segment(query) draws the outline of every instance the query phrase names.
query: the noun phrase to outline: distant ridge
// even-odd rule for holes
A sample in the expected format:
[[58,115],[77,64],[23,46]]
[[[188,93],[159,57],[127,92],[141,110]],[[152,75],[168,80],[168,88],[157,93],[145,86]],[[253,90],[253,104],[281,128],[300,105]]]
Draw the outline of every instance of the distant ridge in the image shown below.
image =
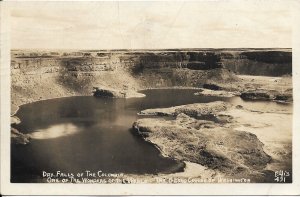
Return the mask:
[[103,52],[107,51],[118,52],[147,52],[151,51],[160,52],[158,51],[167,52],[186,51],[292,51],[292,48],[172,48],[168,49],[11,49],[11,51],[74,51],[93,52]]

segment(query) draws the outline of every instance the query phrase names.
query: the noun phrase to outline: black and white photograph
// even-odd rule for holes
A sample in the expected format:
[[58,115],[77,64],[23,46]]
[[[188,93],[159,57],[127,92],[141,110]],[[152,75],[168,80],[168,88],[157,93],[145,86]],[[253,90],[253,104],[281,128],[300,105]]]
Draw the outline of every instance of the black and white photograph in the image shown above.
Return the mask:
[[[241,190],[248,185],[261,187],[265,184],[271,184],[275,187],[299,185],[295,162],[300,158],[295,156],[297,142],[295,108],[298,74],[294,58],[299,46],[295,48],[295,7],[300,7],[298,1],[219,1],[21,1],[1,2],[1,40],[2,44],[1,75],[8,81],[6,85],[1,80],[1,119],[1,134],[6,133],[3,141],[1,163],[6,169],[1,178],[10,186],[5,189],[24,184],[29,187],[38,183],[37,188],[75,187],[116,185],[140,187],[145,184],[179,188],[185,185],[196,188],[202,185],[210,185],[216,193],[219,185],[237,185]],[[300,191],[284,189],[282,194]],[[146,194],[160,193],[154,189]],[[124,194],[138,194],[133,191]]]

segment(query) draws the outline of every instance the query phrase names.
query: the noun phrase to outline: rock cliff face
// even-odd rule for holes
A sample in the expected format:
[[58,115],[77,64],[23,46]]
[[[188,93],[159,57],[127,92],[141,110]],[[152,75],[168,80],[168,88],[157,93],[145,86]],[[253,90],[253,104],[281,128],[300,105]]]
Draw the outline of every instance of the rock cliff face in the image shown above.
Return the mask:
[[290,50],[274,51],[270,50],[268,51],[255,51],[233,52],[227,53],[227,55],[223,54],[223,63],[226,68],[233,71],[238,74],[250,75],[273,76],[292,75],[292,53]]
[[13,111],[18,105],[38,100],[64,96],[85,95],[91,95],[93,87],[103,87],[121,90],[125,88],[132,90],[136,90],[145,88],[179,86],[200,87],[209,81],[226,83],[238,80],[233,72],[240,74],[267,75],[277,76],[291,73],[292,68],[291,63],[291,51],[287,51],[227,50],[216,50],[208,49],[206,50],[164,50],[142,51],[128,51],[124,50],[112,51],[75,51],[71,52],[31,51],[12,51],[11,71],[12,81],[12,97]]
[[[205,66],[204,70],[190,70],[186,67],[189,61],[187,53],[180,53],[144,52],[140,53],[136,52],[117,51],[101,52],[50,52],[12,51],[11,72],[13,113],[16,109],[16,106],[33,101],[58,97],[80,95],[92,95],[93,87],[102,87],[111,88],[119,90],[126,88],[133,91],[138,89],[152,87],[164,87],[177,85],[188,86],[198,86],[212,75],[216,76],[224,72],[228,75],[233,75],[218,66],[218,59],[214,60],[204,59],[203,62],[210,62],[208,67],[212,68],[220,68],[215,74]],[[231,76],[226,77],[231,79]]]

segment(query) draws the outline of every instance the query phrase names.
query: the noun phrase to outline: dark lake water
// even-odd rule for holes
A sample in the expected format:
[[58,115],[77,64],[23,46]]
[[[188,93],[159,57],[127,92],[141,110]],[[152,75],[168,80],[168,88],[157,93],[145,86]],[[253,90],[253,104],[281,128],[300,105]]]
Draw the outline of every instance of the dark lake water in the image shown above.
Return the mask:
[[[132,123],[140,117],[136,114],[141,110],[150,108],[167,107],[198,102],[203,103],[221,100],[225,100],[238,104],[243,101],[239,98],[227,98],[196,96],[194,94],[197,90],[168,89],[166,90],[151,90],[141,91],[147,96],[143,98],[117,99],[107,98],[98,98],[91,96],[61,98],[42,101],[24,105],[20,109],[16,115],[23,121],[15,127],[23,133],[29,133],[34,137],[28,145],[11,145],[11,182],[41,182],[42,171],[53,172],[57,171],[68,172],[81,172],[88,170],[96,172],[100,170],[107,173],[151,174],[164,173],[172,173],[182,170],[183,166],[182,162],[162,157],[159,152],[153,145],[134,135],[131,130]],[[267,105],[262,102],[261,107]]]

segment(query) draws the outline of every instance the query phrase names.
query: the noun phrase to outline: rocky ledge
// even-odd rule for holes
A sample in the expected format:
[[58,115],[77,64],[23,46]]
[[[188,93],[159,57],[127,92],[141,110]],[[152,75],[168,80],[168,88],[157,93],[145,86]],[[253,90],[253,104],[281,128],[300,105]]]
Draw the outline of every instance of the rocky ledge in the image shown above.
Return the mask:
[[22,145],[28,144],[30,139],[29,135],[25,134],[24,134],[20,132],[16,129],[12,127],[11,128],[11,140],[13,144],[24,144]]
[[11,116],[11,125],[15,125],[21,123],[21,120],[16,116]]
[[[282,92],[276,91],[278,90],[262,89],[258,89],[246,90],[240,89],[242,90],[236,90],[232,91],[230,90],[214,89],[210,89],[200,88],[199,92],[195,93],[195,95],[202,96],[202,95],[206,96],[227,97],[239,96],[244,100],[251,100],[268,101],[272,101],[284,103],[290,103],[293,101],[293,97],[292,90],[287,90]],[[220,87],[218,86],[216,85],[216,87]]]
[[167,116],[176,116],[179,114],[183,113],[196,118],[205,116],[209,115],[213,115],[217,113],[218,112],[224,111],[229,108],[231,104],[220,101],[215,101],[217,102],[207,103],[199,103],[184,105],[176,106],[168,108],[163,108],[147,109],[140,112],[139,115],[146,115]]
[[22,144],[24,145],[29,143],[30,137],[29,135],[25,134],[24,134],[20,132],[15,128],[12,127],[22,122],[20,120],[17,116],[12,116],[11,119],[11,142],[14,144]]
[[201,95],[210,96],[227,97],[240,96],[244,100],[252,100],[269,101],[273,101],[283,103],[293,103],[293,95],[292,82],[291,77],[279,77],[275,78],[256,76],[239,76],[239,81],[236,83],[225,83],[217,84],[214,82],[203,84],[203,88],[200,88],[200,91],[194,94],[201,96]]
[[94,87],[93,90],[94,88],[93,94],[94,92],[94,96],[99,97],[103,97],[120,98],[134,98],[145,97],[145,95],[132,90],[119,90],[110,88],[102,87]]
[[242,92],[240,96],[242,99],[247,100],[266,100],[280,102],[286,102],[288,103],[293,101],[293,98],[292,93],[286,92],[282,93],[276,92],[278,91],[254,90],[249,90],[251,91]]
[[200,89],[200,91],[194,94],[197,95],[201,96],[202,95],[207,96],[211,96],[226,97],[232,97],[237,95],[240,93],[235,92],[231,92],[222,90],[218,90],[204,89]]
[[[221,113],[232,107],[227,103],[217,101],[212,103],[202,104],[193,104],[161,109],[150,109],[142,111],[141,114],[156,115],[171,115],[177,118],[173,120],[166,120],[162,118],[145,118],[137,120],[133,125],[136,134],[140,135],[146,140],[156,145],[160,150],[163,155],[169,157],[184,161],[193,162],[228,175],[241,176],[252,174],[263,170],[270,161],[271,157],[263,151],[263,144],[253,133],[236,130],[227,123],[234,121],[228,116]],[[219,118],[226,118],[228,121],[218,122],[213,119],[209,120],[201,119],[201,117],[209,114]]]
[[199,92],[198,95],[222,96],[222,97],[231,95],[229,94],[239,95],[242,99],[247,100],[258,100],[273,101],[283,103],[292,103],[293,99],[292,76],[274,77],[252,76],[245,76],[239,75],[238,78],[239,78],[238,82],[232,83],[226,83],[216,84],[216,82],[207,83],[203,85],[204,91]]

